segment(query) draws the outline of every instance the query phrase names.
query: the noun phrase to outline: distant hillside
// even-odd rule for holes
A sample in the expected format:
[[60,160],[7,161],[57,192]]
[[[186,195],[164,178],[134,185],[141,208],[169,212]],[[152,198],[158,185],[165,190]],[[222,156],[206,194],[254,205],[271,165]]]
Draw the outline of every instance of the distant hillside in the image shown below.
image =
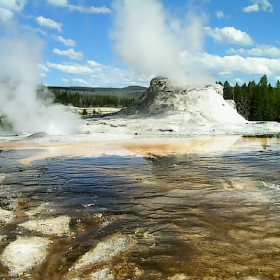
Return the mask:
[[[131,86],[123,88],[114,88],[92,87],[65,87],[49,86],[47,92],[52,92],[53,96],[53,103],[60,103],[66,105],[71,105],[77,107],[83,108],[96,107],[114,107],[118,108],[125,107],[137,100],[142,96],[147,89],[146,87],[136,86]],[[46,99],[46,93],[43,87],[38,89],[38,96],[42,99]]]
[[84,95],[103,95],[121,97],[126,97],[138,99],[147,89],[147,87],[137,86],[130,86],[122,88],[114,88],[92,87],[77,87],[75,86],[65,87],[49,86],[48,89],[52,91],[66,92],[69,93],[78,93]]

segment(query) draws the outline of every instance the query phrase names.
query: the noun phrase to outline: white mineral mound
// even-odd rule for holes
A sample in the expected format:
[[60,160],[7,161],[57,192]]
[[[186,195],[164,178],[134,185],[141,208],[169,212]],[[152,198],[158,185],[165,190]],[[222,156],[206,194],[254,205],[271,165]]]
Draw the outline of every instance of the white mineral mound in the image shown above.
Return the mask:
[[142,116],[151,117],[163,117],[175,115],[180,115],[185,119],[183,120],[195,124],[203,124],[215,122],[228,123],[245,123],[246,121],[231,105],[223,97],[223,87],[217,84],[204,86],[183,88],[179,88],[175,86],[166,78],[155,78],[151,80],[149,88],[139,100],[126,108],[120,111],[120,115],[128,115],[136,117]]

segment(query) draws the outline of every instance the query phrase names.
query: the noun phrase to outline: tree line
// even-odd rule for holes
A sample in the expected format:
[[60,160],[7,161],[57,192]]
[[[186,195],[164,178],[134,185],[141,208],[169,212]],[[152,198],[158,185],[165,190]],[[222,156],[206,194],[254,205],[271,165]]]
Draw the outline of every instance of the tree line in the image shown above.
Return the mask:
[[[235,101],[237,111],[246,119],[252,121],[276,121],[280,122],[280,83],[279,79],[274,87],[271,86],[266,75],[263,75],[258,83],[253,80],[240,86],[237,82],[234,86],[230,85],[228,81],[216,83],[223,85],[223,96],[225,100],[230,99]],[[75,92],[56,90],[52,90],[54,102],[83,108],[94,107],[125,107],[136,100],[134,97],[122,97],[106,95],[82,94]]]
[[234,87],[230,85],[228,81],[223,82],[217,82],[224,87],[223,91],[223,95],[224,99],[231,99],[235,101],[237,111],[246,119],[252,121],[280,121],[280,81],[278,80],[274,88],[271,86],[266,75],[261,77],[260,82],[256,83],[254,80],[243,84],[241,87],[237,82]]
[[59,103],[65,105],[71,105],[75,107],[86,107],[84,108],[93,107],[125,107],[129,105],[131,103],[135,101],[135,97],[124,97],[105,95],[83,94],[81,94],[77,92],[73,92],[57,90],[52,90],[53,96],[53,102],[55,103]]

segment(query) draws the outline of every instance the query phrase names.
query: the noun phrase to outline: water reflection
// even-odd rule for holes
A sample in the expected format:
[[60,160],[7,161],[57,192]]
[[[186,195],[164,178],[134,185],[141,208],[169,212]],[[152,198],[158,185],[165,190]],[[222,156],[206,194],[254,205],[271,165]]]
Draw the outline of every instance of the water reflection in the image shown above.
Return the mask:
[[[1,152],[1,174],[8,174],[0,190],[0,205],[2,209],[12,210],[16,217],[8,223],[1,225],[0,236],[8,236],[0,244],[1,251],[18,236],[46,236],[41,232],[30,231],[18,225],[31,219],[41,219],[67,215],[71,217],[70,227],[72,234],[64,237],[48,236],[53,242],[49,249],[49,254],[45,262],[30,271],[31,276],[21,276],[27,279],[114,279],[167,279],[279,279],[280,275],[280,196],[279,163],[280,155],[276,146],[270,143],[269,148],[247,152],[229,152],[222,154],[178,154],[156,155],[154,146],[144,157],[107,156],[91,158],[76,158],[56,157],[33,162],[33,167],[14,163],[16,159],[31,156],[40,151],[25,150]],[[127,237],[131,245],[116,255],[110,251],[111,257],[76,270],[72,266],[85,254],[107,240],[113,240],[119,238]],[[0,265],[0,276],[8,278],[8,270],[6,266]],[[252,140],[245,138],[245,144],[252,145]],[[109,241],[110,246],[117,246],[118,242]],[[29,211],[36,212],[30,219]],[[42,207],[37,212],[33,210]]]

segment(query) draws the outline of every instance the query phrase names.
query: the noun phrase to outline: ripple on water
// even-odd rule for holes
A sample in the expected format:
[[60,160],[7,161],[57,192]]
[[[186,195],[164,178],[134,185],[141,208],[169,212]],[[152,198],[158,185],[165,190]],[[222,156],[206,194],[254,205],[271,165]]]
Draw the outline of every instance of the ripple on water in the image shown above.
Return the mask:
[[[2,153],[7,160],[1,171],[10,175],[3,180],[1,192],[0,201],[2,211],[11,215],[0,227],[0,236],[6,236],[0,243],[2,259],[6,249],[18,240],[17,236],[24,238],[38,237],[53,242],[48,246],[46,259],[27,268],[19,273],[31,273],[34,279],[62,279],[232,279],[278,279],[280,269],[279,190],[267,186],[278,185],[279,155],[269,151],[264,153],[253,152],[249,154],[243,153],[235,154],[231,153],[217,156],[176,155],[147,158],[130,158],[109,156],[97,158],[57,158],[38,161],[31,166],[14,166],[13,159],[17,157],[16,153]],[[53,230],[55,218],[57,222],[62,217],[67,217],[67,221],[60,222],[68,227],[63,234],[56,234]],[[7,276],[9,265],[3,259],[0,271],[2,277]],[[7,198],[18,198],[17,207],[9,208]]]

